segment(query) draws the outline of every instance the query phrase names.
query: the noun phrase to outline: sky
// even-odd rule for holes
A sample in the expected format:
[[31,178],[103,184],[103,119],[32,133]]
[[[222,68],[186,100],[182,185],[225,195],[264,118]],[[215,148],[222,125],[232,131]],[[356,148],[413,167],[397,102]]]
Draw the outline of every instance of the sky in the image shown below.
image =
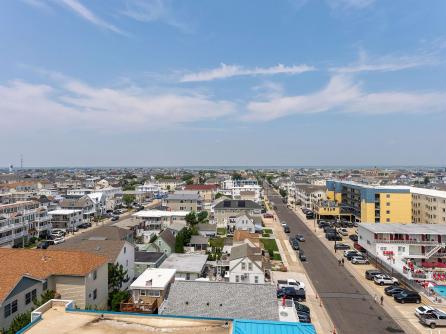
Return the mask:
[[0,4],[0,166],[19,165],[22,153],[24,166],[229,166],[233,165],[352,166],[409,165],[446,166],[446,0],[429,0],[429,6],[418,0],[195,0],[191,1],[147,0],[4,0]]

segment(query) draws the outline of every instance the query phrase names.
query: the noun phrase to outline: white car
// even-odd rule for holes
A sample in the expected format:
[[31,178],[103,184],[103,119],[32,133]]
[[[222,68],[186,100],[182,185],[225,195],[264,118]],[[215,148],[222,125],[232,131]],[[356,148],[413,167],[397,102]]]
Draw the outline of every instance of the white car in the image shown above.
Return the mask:
[[343,236],[348,236],[348,230],[344,228],[340,228],[339,230],[338,228],[338,233],[342,235]]
[[415,314],[419,319],[422,316],[426,315],[433,312],[435,310],[437,310],[433,307],[429,306],[422,305],[424,306],[420,306],[415,309]]
[[56,245],[64,242],[65,240],[65,238],[63,237],[56,237],[58,238],[54,238],[52,241],[53,244]]
[[374,280],[375,284],[383,286],[384,285],[398,285],[399,283],[397,279],[393,277],[391,277],[387,275],[376,275],[374,278]]
[[369,264],[369,263],[368,259],[367,259],[362,256],[355,256],[353,257],[352,258],[351,263],[354,264]]

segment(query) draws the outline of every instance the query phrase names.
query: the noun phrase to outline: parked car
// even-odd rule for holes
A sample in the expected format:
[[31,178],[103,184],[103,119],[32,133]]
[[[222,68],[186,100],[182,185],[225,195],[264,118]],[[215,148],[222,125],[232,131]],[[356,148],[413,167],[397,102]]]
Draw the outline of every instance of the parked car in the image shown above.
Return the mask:
[[284,224],[286,225],[283,225],[283,229],[285,233],[290,233],[290,229],[288,225]]
[[434,329],[438,326],[446,326],[446,313],[439,310],[433,310],[433,311],[427,314],[421,315],[420,320],[420,322],[424,325],[428,326],[432,329]]
[[346,250],[350,249],[350,246],[346,244],[342,243],[336,243],[334,247],[335,247],[336,250]]
[[297,301],[294,301],[294,305],[296,309],[297,312],[302,312],[306,313],[310,315],[310,308],[307,306],[302,304]]
[[50,243],[49,241],[42,241],[38,243],[37,248],[40,249],[47,249],[49,247]]
[[384,289],[385,294],[389,296],[393,296],[393,295],[401,293],[407,290],[403,288],[398,286],[389,286]]
[[305,284],[302,282],[297,281],[294,279],[289,279],[285,280],[279,280],[277,281],[278,289],[280,289],[286,287],[292,287],[298,290],[303,289],[305,289]]
[[345,228],[340,228],[339,230],[338,228],[338,233],[342,235],[343,236],[348,236],[348,230]]
[[374,276],[374,280],[375,284],[383,286],[384,285],[398,285],[399,283],[397,279],[393,277],[383,274],[379,275]]
[[304,236],[301,234],[297,234],[295,237],[295,239],[301,242],[304,242],[305,240]]
[[419,304],[421,301],[421,296],[417,293],[418,292],[405,290],[405,291],[402,292],[394,295],[394,300],[398,302],[403,304],[406,303],[415,303]]
[[70,227],[65,230],[69,233],[73,233],[79,231],[79,228],[76,226],[72,226],[74,227]]
[[306,300],[305,290],[303,289],[296,289],[293,287],[291,287],[287,286],[289,287],[284,287],[277,290],[277,298],[281,298],[285,297],[287,299],[291,299],[296,300],[300,302]]
[[300,323],[311,323],[311,318],[309,314],[304,312],[297,312],[297,315]]
[[90,222],[86,222],[81,224],[80,223],[79,228],[87,228],[92,227],[92,223]]
[[292,248],[295,250],[299,250],[300,249],[300,245],[298,241],[297,240],[293,240],[292,244]]
[[58,237],[54,238],[52,240],[48,240],[49,244],[56,245],[64,242],[65,240],[65,238],[63,237]]
[[354,256],[353,258],[352,256],[351,263],[354,264],[369,264],[369,263],[368,259],[362,256]]
[[342,237],[340,235],[333,233],[330,233],[326,234],[326,236],[327,240],[332,241],[342,241]]
[[353,241],[353,242],[357,242],[358,240],[358,236],[355,234],[351,234],[350,236],[349,234],[349,239]]
[[374,277],[378,275],[383,275],[381,274],[383,273],[378,270],[374,269],[370,269],[365,272],[365,278],[368,280],[374,280]]
[[63,237],[65,236],[65,232],[59,231],[55,231],[53,230],[50,235],[50,236],[52,239],[57,238]]
[[299,257],[300,261],[304,262],[305,260],[306,262],[306,257],[303,250],[300,250],[299,253]]
[[351,261],[353,257],[363,256],[363,254],[357,251],[354,251],[350,252],[346,255],[344,255],[348,261]]
[[118,221],[119,220],[119,216],[116,215],[112,217],[111,220],[112,221]]
[[431,313],[435,310],[437,310],[433,307],[429,306],[422,305],[424,306],[420,306],[415,309],[415,315],[419,318],[424,315],[430,314]]
[[314,219],[314,213],[312,212],[310,212],[306,214],[306,218],[309,219]]

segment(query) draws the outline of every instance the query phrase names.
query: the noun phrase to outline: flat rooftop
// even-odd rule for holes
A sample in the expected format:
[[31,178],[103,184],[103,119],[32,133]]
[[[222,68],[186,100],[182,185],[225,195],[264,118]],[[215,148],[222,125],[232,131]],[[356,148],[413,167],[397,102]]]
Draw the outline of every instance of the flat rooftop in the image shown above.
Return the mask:
[[186,272],[193,273],[201,273],[206,262],[208,257],[207,255],[199,254],[188,254],[172,253],[161,265],[159,268],[172,269],[176,269],[177,272],[182,273]]
[[175,269],[148,268],[131,284],[130,289],[141,289],[152,288],[165,289],[169,282],[174,278],[176,271]]
[[54,306],[42,314],[42,320],[38,322],[33,326],[28,329],[25,333],[30,334],[46,334],[50,333],[67,334],[134,334],[157,333],[199,334],[203,333],[210,334],[231,334],[231,322],[229,322],[229,326],[225,326],[225,321],[204,320],[194,319],[172,318],[142,315],[118,314],[105,313],[102,318],[100,312],[86,312],[66,311],[64,306]]
[[168,217],[177,216],[184,217],[190,212],[188,211],[173,211],[153,210],[143,210],[145,211],[140,211],[133,214],[132,216],[136,217],[145,218],[157,218]]
[[373,233],[384,233],[413,234],[427,234],[442,235],[446,235],[446,225],[442,224],[406,224],[392,223],[388,224],[372,223],[361,223],[358,227],[359,230],[364,229],[369,231]]
[[70,214],[77,213],[81,212],[81,210],[73,209],[55,209],[57,210],[49,211],[48,214],[53,215],[68,215]]

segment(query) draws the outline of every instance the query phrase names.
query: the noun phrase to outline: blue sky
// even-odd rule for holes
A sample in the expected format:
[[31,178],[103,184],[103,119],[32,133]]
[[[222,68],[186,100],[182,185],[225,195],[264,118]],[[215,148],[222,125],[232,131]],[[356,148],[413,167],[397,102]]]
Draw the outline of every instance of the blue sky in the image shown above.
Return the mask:
[[422,1],[398,0],[313,0],[265,1],[257,0],[193,1],[141,0],[111,1],[61,0],[7,0],[0,3],[0,119],[3,126],[0,135],[0,165],[18,164],[21,153],[27,166],[109,166],[242,165],[446,165],[446,19],[446,2],[441,0]]

